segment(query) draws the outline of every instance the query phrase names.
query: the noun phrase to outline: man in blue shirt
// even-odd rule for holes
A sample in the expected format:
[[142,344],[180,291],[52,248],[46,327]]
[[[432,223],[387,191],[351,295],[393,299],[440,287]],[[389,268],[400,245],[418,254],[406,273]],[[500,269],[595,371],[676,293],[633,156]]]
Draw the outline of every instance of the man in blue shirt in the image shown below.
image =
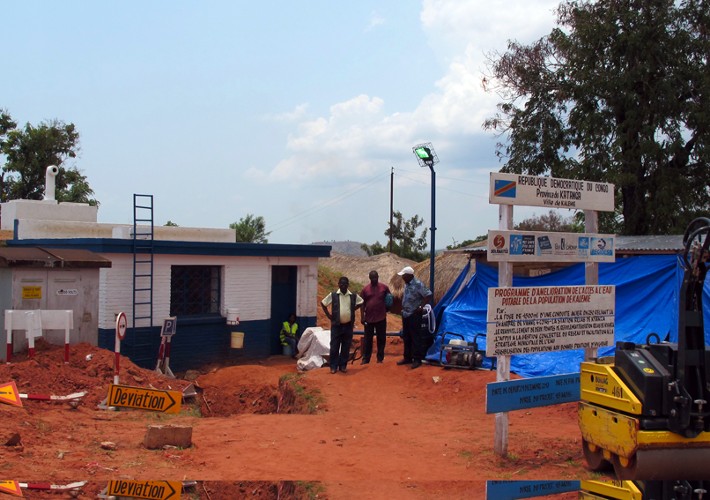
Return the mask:
[[413,267],[406,266],[398,274],[404,280],[405,285],[402,303],[402,335],[404,346],[403,359],[397,362],[398,365],[411,364],[412,370],[420,367],[425,356],[428,345],[425,333],[421,326],[424,306],[431,301],[432,293],[422,282],[415,277]]

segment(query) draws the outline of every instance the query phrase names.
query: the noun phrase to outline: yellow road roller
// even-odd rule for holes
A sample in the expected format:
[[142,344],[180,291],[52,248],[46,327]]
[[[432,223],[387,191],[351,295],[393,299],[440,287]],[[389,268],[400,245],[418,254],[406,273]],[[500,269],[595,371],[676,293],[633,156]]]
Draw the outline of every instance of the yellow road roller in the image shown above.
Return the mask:
[[602,471],[612,466],[619,480],[710,480],[710,350],[705,344],[703,321],[702,298],[710,246],[710,218],[697,218],[689,225],[684,235],[683,276],[679,297],[678,343],[662,341],[656,333],[649,334],[645,344],[617,342],[614,357],[603,357],[581,364],[580,387],[581,391],[578,415],[584,456],[591,471]]
[[708,498],[707,485],[702,481],[686,481],[682,480],[670,481],[639,481],[581,480],[578,498],[582,500],[605,500],[609,499],[622,500],[703,500]]

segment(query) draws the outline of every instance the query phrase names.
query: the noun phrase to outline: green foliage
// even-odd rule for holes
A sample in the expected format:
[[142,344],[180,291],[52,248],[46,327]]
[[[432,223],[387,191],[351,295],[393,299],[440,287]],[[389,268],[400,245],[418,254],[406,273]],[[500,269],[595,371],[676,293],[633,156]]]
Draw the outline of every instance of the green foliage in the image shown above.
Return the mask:
[[320,407],[325,401],[323,396],[319,389],[305,387],[302,382],[303,374],[297,374],[289,373],[281,376],[278,386],[288,385],[293,392],[295,398],[297,399],[296,406],[303,405],[306,414],[315,414],[319,412]]
[[247,214],[246,216],[240,219],[240,220],[229,225],[229,229],[234,229],[236,234],[236,242],[257,243],[268,243],[267,236],[272,233],[265,231],[266,226],[265,219],[261,216],[255,216],[252,214]]
[[319,498],[324,498],[323,495],[326,491],[325,487],[320,483],[311,481],[307,482],[299,481],[296,484],[298,491],[303,493],[301,498],[312,500]]
[[550,210],[547,214],[543,214],[539,216],[534,215],[526,219],[515,225],[514,229],[522,231],[543,231],[566,232],[584,232],[584,228],[583,221],[581,226],[578,221],[573,218],[564,218],[557,212]]
[[0,200],[3,202],[15,199],[39,200],[44,198],[46,168],[52,164],[60,168],[55,180],[56,190],[54,194],[57,201],[66,202],[88,203],[97,206],[99,202],[92,197],[94,193],[85,177],[74,167],[68,168],[63,165],[69,159],[77,158],[79,135],[73,124],[66,124],[58,120],[43,122],[36,126],[27,123],[24,128],[19,128],[6,111],[0,110],[0,153],[4,159],[0,181]]
[[[427,229],[424,229],[417,237],[417,232],[419,228],[423,223],[423,219],[416,215],[405,221],[401,212],[396,211],[392,214],[395,221],[384,233],[388,238],[392,235],[392,253],[404,258],[419,262],[428,258],[429,253],[425,251],[427,244]],[[363,244],[361,247],[369,256],[381,254],[389,251],[389,244],[385,247],[377,241],[371,245]]]
[[471,240],[465,240],[461,243],[457,243],[454,239],[452,245],[447,245],[447,250],[452,250],[454,249],[467,247],[486,240],[487,238],[487,234],[483,235],[478,235],[475,239]]
[[322,265],[318,265],[318,276],[319,282],[322,286],[328,290],[334,290],[338,288],[338,280],[341,275],[334,271],[330,268]]
[[[338,280],[343,275],[323,265],[318,265],[318,276],[319,284],[329,291],[334,291],[338,289]],[[347,276],[349,281],[349,290],[359,293],[362,289],[365,286],[359,282],[354,280]]]
[[706,0],[613,0],[597,2],[575,0],[562,2],[558,9],[558,26],[548,35],[529,45],[510,41],[506,53],[492,56],[492,80],[484,80],[485,84],[503,97],[498,113],[483,124],[487,128],[508,136],[497,145],[498,156],[507,161],[502,171],[615,183],[617,212],[599,217],[600,231],[634,235],[682,233],[690,220],[708,210],[708,187],[710,181],[710,71],[708,67],[710,12]]
[[179,227],[177,223],[175,223],[170,220],[168,220],[165,224],[164,226],[171,227]]

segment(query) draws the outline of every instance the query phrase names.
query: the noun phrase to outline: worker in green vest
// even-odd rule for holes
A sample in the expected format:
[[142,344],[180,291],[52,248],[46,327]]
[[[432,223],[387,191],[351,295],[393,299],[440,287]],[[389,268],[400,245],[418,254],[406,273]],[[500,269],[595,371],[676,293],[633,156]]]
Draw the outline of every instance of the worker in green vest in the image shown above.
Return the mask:
[[293,359],[296,358],[297,348],[297,341],[298,325],[296,322],[296,317],[295,313],[291,313],[288,318],[288,320],[283,322],[280,332],[280,340],[282,346],[290,346]]

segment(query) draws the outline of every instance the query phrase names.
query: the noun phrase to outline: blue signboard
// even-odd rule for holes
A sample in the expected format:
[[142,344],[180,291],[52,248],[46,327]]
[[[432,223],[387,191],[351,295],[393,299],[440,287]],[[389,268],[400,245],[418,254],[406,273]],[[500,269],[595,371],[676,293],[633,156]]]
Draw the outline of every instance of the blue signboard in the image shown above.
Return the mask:
[[497,413],[528,408],[546,406],[580,400],[580,373],[566,374],[506,381],[487,384],[486,407],[486,413]]
[[510,500],[543,496],[566,492],[577,491],[580,487],[580,481],[486,481],[486,498],[489,500]]
[[176,317],[169,317],[164,320],[163,326],[161,330],[161,337],[170,337],[176,334],[176,330],[177,324]]

